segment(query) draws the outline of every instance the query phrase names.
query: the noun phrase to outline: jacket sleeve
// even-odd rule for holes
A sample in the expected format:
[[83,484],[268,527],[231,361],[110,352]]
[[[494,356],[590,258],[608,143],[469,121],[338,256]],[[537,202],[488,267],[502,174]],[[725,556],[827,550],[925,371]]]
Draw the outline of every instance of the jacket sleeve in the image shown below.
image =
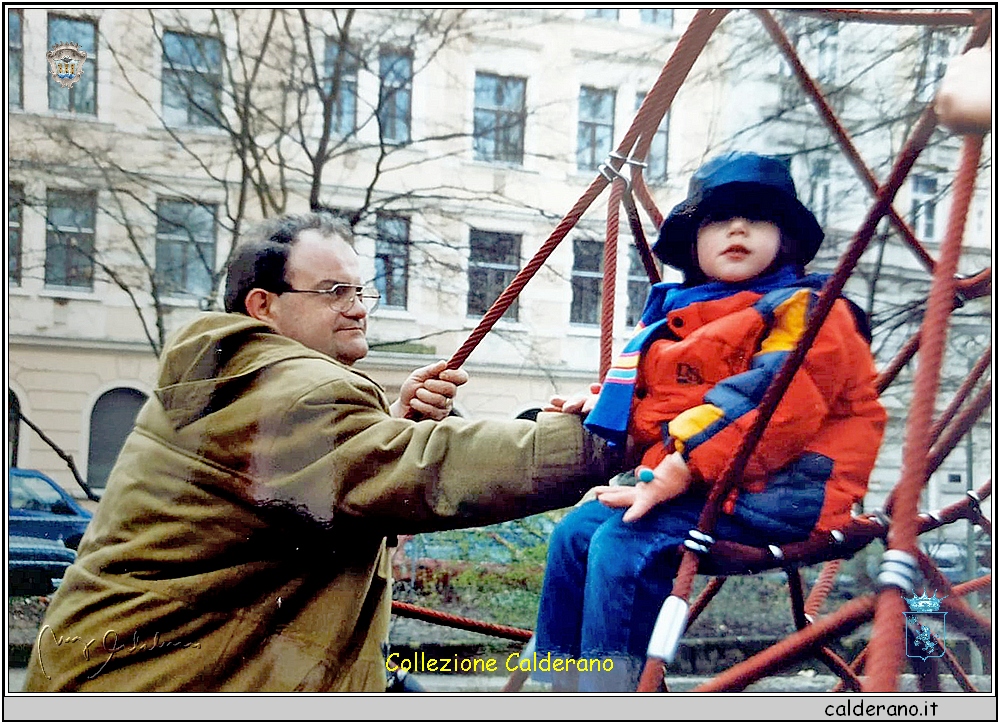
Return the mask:
[[263,502],[283,502],[320,521],[330,523],[363,519],[366,526],[392,533],[407,533],[498,522],[573,504],[588,487],[605,482],[614,471],[613,454],[602,440],[585,431],[576,415],[542,414],[537,421],[469,421],[458,418],[417,422],[389,417],[377,385],[354,379],[332,381],[309,390],[281,416],[279,430],[295,431],[293,435],[275,435],[256,466],[254,497]]
[[[714,482],[721,478],[733,454],[757,419],[759,405],[768,387],[804,332],[809,310],[816,297],[810,290],[799,289],[769,310],[767,295],[760,301],[761,313],[774,315],[766,334],[752,359],[750,369],[720,382],[705,395],[703,404],[682,412],[669,425],[669,434],[695,474],[703,480]],[[853,316],[842,301],[838,301],[825,322],[767,426],[744,472],[746,480],[762,479],[798,457],[821,429],[852,375],[859,369],[871,369],[870,352],[855,328]]]

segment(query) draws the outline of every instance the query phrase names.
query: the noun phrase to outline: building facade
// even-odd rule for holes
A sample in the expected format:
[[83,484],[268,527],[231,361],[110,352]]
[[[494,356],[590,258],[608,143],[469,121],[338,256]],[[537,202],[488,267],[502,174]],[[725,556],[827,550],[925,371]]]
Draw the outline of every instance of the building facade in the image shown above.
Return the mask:
[[[695,11],[690,9],[432,10],[55,10],[8,9],[8,464],[42,469],[70,490],[76,488],[63,460],[13,413],[18,410],[72,457],[90,485],[100,490],[138,409],[155,386],[156,356],[170,333],[203,309],[218,309],[226,259],[241,231],[265,216],[320,207],[345,215],[355,228],[364,273],[380,290],[383,301],[368,323],[373,351],[358,365],[394,391],[412,369],[452,353],[590,183],[621,137]],[[663,213],[684,197],[690,173],[714,153],[735,147],[790,156],[801,196],[829,231],[816,269],[830,269],[860,223],[869,199],[748,11],[734,11],[713,37],[655,134],[644,174]],[[509,418],[538,407],[553,394],[579,390],[597,377],[606,194],[568,235],[465,365],[473,378],[458,397],[457,410],[469,418]],[[806,63],[858,134],[858,144],[878,174],[891,163],[913,110],[930,98],[944,59],[957,52],[967,29],[927,35],[917,28],[823,22],[789,13],[779,15]],[[888,359],[915,323],[902,312],[926,291],[927,274],[891,232],[867,256],[848,293],[871,301],[879,359]],[[897,207],[933,251],[943,233],[958,142],[941,136],[897,198]],[[615,347],[621,348],[638,316],[648,286],[624,225],[617,260]],[[972,475],[977,482],[989,475],[991,430],[987,423],[975,432],[971,466],[955,453],[936,477],[928,505],[942,503]],[[989,266],[993,233],[989,157],[970,222],[963,274]],[[908,400],[905,391],[886,397],[895,425],[872,483],[874,505],[899,476],[899,436]],[[67,89],[53,77],[47,55],[58,44],[72,44],[86,53],[82,76]],[[989,307],[974,303],[954,368],[989,334]]]

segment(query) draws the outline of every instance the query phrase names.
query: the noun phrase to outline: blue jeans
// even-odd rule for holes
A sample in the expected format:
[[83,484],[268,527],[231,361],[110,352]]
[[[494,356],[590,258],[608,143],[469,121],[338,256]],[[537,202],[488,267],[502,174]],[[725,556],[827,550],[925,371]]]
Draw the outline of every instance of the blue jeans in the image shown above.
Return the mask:
[[[611,509],[594,500],[572,510],[552,532],[536,630],[538,655],[578,659],[612,659],[613,671],[581,672],[577,683],[572,675],[553,682],[559,688],[579,687],[579,691],[634,691],[646,657],[646,649],[660,607],[670,593],[680,558],[678,547],[695,526],[705,502],[703,495],[689,493],[657,506],[641,518],[626,525],[622,520],[624,509]],[[765,493],[741,493],[733,515],[721,515],[717,522],[714,537],[757,546],[786,543],[807,538],[818,518],[823,500],[823,487],[801,488],[790,474],[788,481],[773,480]]]

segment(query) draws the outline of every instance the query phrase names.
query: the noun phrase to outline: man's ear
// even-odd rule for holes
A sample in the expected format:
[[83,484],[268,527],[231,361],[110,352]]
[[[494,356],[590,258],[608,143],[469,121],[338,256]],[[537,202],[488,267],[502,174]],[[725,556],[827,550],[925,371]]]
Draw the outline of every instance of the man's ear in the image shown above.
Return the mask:
[[249,316],[258,320],[270,323],[272,315],[272,306],[273,300],[272,293],[260,288],[254,288],[246,294],[245,305]]

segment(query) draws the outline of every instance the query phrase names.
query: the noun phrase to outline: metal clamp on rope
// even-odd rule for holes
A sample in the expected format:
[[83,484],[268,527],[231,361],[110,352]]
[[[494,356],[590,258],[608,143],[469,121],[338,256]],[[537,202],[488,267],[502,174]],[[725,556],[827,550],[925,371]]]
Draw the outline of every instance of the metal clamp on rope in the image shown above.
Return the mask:
[[644,161],[637,160],[630,157],[626,157],[614,151],[609,154],[609,158],[622,161],[624,164],[637,167],[644,169],[648,167],[648,164]]
[[830,535],[836,545],[842,545],[846,539],[845,535],[842,531],[834,529],[830,531]]
[[715,539],[711,536],[693,528],[688,533],[688,537],[684,542],[685,547],[695,552],[704,554],[709,552],[709,547],[715,543]]
[[889,517],[881,510],[876,510],[872,512],[872,515],[876,520],[883,528],[888,529],[890,522]]
[[632,183],[630,178],[624,175],[610,165],[610,158],[609,161],[604,162],[599,165],[598,170],[603,177],[610,182],[620,178],[625,184],[625,190],[630,196],[632,191]]
[[925,518],[940,524],[942,522],[942,518],[940,516],[940,511],[921,512],[919,517]]
[[883,553],[881,565],[877,580],[880,587],[894,586],[907,593],[912,593],[915,588],[915,584],[919,571],[916,558],[907,552],[890,548]]
[[766,546],[772,558],[776,561],[783,561],[785,556],[781,548],[773,544]]
[[970,504],[969,508],[977,513],[977,518],[982,517],[981,506],[982,498],[973,490],[966,491],[966,496],[969,498]]

